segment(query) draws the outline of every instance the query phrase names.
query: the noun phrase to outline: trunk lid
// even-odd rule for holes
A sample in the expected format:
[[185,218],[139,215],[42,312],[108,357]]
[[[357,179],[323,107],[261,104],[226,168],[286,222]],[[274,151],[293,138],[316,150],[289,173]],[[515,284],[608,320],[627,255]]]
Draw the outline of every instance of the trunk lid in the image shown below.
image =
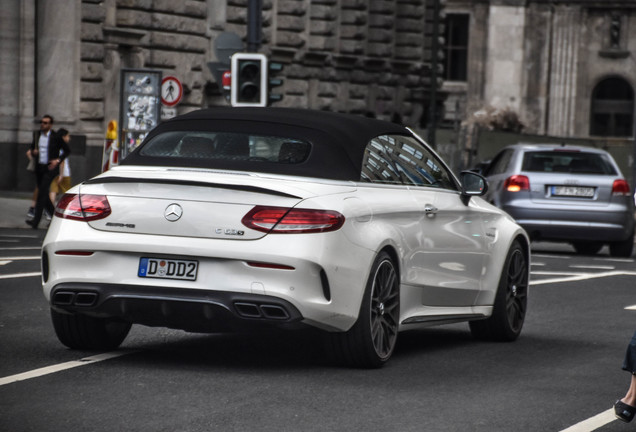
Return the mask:
[[80,194],[106,195],[111,208],[111,214],[106,218],[88,222],[91,227],[98,230],[127,233],[241,240],[251,240],[261,238],[267,234],[245,227],[240,220],[256,205],[262,205],[290,208],[311,197],[355,191],[355,187],[348,182],[266,175],[238,172],[224,172],[200,169],[170,168],[118,167],[80,185]]

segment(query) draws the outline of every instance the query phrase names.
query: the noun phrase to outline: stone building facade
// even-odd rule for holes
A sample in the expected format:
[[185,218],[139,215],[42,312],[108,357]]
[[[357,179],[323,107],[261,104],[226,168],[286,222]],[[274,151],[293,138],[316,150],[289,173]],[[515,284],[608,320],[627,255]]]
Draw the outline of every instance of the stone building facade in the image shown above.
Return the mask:
[[[64,127],[74,134],[71,162],[74,181],[80,181],[100,172],[103,144],[108,121],[120,119],[121,69],[150,69],[177,77],[183,85],[183,98],[177,108],[179,114],[203,107],[228,104],[227,99],[207,64],[218,60],[215,42],[222,33],[233,33],[245,39],[249,0],[0,0],[0,77],[0,146],[5,157],[0,158],[0,190],[32,190],[34,181],[26,171],[26,150],[41,115],[50,114],[55,117],[55,128]],[[262,0],[262,43],[259,50],[272,60],[283,63],[283,85],[276,90],[285,96],[277,105],[366,114],[386,119],[398,119],[408,125],[420,126],[429,102],[431,55],[432,0]]]
[[557,137],[572,137],[624,142],[631,145],[634,134],[634,97],[636,86],[636,1],[630,0],[447,0],[445,7],[447,22],[446,72],[443,88],[449,95],[446,101],[446,122],[470,119],[483,114],[487,108],[515,112],[525,126],[524,132]]

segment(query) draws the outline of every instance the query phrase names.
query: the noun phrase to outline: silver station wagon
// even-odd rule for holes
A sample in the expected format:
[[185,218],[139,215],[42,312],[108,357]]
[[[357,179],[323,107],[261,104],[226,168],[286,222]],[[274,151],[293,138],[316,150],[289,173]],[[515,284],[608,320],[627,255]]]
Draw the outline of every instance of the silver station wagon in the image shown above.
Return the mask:
[[595,254],[607,243],[612,256],[631,257],[634,241],[634,205],[629,186],[612,156],[604,150],[587,147],[556,144],[552,145],[516,144],[505,148],[496,155],[483,173],[489,181],[489,190],[485,199],[509,213],[528,233],[533,240],[568,242],[572,244],[577,252],[583,254]]

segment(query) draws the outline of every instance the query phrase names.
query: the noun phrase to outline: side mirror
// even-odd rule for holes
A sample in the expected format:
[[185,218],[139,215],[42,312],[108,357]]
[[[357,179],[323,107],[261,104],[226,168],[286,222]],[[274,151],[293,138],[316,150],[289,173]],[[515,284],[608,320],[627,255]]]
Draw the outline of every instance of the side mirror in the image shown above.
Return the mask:
[[462,190],[461,192],[466,204],[471,196],[482,196],[487,192],[488,188],[488,184],[486,179],[481,175],[471,171],[464,171],[460,173],[460,179]]

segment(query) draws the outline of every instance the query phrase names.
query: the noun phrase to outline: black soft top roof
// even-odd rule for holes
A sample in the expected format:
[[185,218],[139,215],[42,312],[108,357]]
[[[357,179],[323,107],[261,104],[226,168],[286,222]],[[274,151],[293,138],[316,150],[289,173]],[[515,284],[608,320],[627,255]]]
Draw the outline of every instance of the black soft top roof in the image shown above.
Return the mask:
[[[186,161],[188,166],[207,168],[265,172],[345,180],[359,180],[364,150],[371,139],[377,136],[386,134],[401,135],[412,135],[405,127],[392,123],[357,115],[289,108],[217,107],[196,111],[165,121],[151,131],[144,142],[122,162],[122,165],[142,165],[183,166]],[[309,141],[312,145],[312,149],[307,159],[300,164],[252,163],[248,161],[208,160],[189,160],[143,156],[139,152],[146,142],[162,132],[182,130],[193,131],[235,132],[289,137]]]

